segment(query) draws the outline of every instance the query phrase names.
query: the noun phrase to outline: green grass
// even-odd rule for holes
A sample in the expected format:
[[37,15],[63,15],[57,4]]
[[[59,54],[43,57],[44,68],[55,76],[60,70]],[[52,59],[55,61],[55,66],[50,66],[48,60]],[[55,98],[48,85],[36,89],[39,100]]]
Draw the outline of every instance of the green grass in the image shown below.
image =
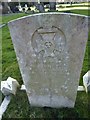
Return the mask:
[[61,5],[57,7],[59,8],[67,8],[80,7],[90,7],[90,5],[85,5],[79,6],[81,5],[74,5],[74,3],[71,7],[71,5],[66,6],[68,5],[65,6]]
[[13,76],[17,79],[21,79],[19,70],[17,62],[16,57],[13,46],[12,44],[10,35],[9,30],[7,26],[5,26],[2,30],[2,67],[3,65],[2,70],[2,78],[3,80],[7,79],[8,76],[14,77]]
[[85,15],[90,16],[90,10],[70,10],[71,13],[73,13]]
[[[88,118],[89,116],[88,112],[90,113],[88,108],[90,107],[90,101],[89,103],[90,97],[90,93],[86,94],[85,92],[78,92],[77,95],[75,106],[73,109],[65,108],[56,109],[54,108],[45,108],[31,107],[28,102],[28,99],[26,93],[27,92],[19,91],[19,89],[16,95],[17,96],[12,96],[12,99],[10,104],[9,105],[7,110],[4,114],[3,119],[8,118],[53,118],[57,119],[66,118]],[[13,46],[10,35],[9,30],[7,24],[6,26],[2,28],[2,80],[6,80],[8,76],[10,76],[18,80],[21,85],[22,83],[22,79],[18,65],[16,58],[16,57]],[[90,58],[90,33],[89,31],[89,36],[86,49],[83,65],[80,80],[80,85],[82,85],[82,78],[85,73],[90,69],[90,62],[89,64]],[[15,14],[6,16],[2,16],[2,23],[6,23],[11,20],[14,19],[18,18],[19,17],[27,15],[22,13],[20,14]],[[87,15],[87,11],[85,10],[81,11],[74,10],[73,13],[83,14]]]
[[2,16],[2,23],[6,23],[11,20],[15,19],[19,17],[26,16],[28,14],[22,13],[16,13],[14,14],[6,15]]

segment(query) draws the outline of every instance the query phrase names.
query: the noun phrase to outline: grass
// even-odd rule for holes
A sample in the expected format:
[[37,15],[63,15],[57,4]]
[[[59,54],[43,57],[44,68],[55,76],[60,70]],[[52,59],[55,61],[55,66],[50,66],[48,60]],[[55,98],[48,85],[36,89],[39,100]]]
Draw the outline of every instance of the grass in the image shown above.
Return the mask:
[[[58,8],[68,8],[79,7],[80,5],[76,5],[72,4],[73,5],[65,5],[67,6],[63,5],[58,5]],[[82,5],[80,6],[83,7],[90,7],[90,5]]]
[[90,16],[90,10],[70,10],[71,13],[73,13],[85,15]]
[[[88,118],[89,116],[88,112],[89,113],[90,113],[88,108],[90,108],[90,101],[89,103],[90,97],[90,93],[86,94],[85,92],[78,92],[77,95],[75,106],[73,109],[65,108],[56,109],[54,108],[45,108],[31,107],[28,102],[28,99],[26,93],[27,92],[19,91],[19,89],[16,95],[17,96],[12,96],[12,98],[11,102],[8,107],[7,111],[5,113],[4,112],[3,119],[8,118],[44,118],[53,118],[57,119],[66,118],[74,118],[72,119],[79,118]],[[18,80],[21,85],[22,83],[22,79],[18,65],[16,58],[16,57],[13,46],[10,35],[9,30],[7,24],[6,26],[2,28],[2,80],[6,80],[8,76],[10,76]],[[90,31],[89,34],[86,50],[83,65],[80,80],[80,85],[82,85],[82,77],[90,68],[90,62],[89,64],[90,58]],[[28,15],[26,14],[21,13],[19,14],[15,14],[6,16],[2,16],[2,23],[6,23],[11,20],[23,16]],[[78,11],[79,10],[74,10],[73,13],[82,14],[88,15],[86,10],[82,10]]]

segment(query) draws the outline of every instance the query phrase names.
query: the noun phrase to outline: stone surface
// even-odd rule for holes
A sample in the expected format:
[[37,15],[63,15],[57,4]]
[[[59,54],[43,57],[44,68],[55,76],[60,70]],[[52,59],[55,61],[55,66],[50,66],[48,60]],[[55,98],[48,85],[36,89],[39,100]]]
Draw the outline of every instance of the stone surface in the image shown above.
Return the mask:
[[84,87],[82,86],[78,86],[77,92],[78,91],[85,91]]
[[90,91],[90,69],[83,77],[83,84],[85,88],[86,93],[87,92]]
[[[78,86],[77,92],[78,91],[85,91],[85,88],[82,86]],[[21,85],[20,91],[21,90],[26,91],[25,85]]]
[[38,7],[39,12],[45,12],[44,5],[43,3],[39,3],[41,4],[37,4],[37,9]]
[[[50,9],[51,11],[56,10],[56,1],[54,0],[52,3],[52,1],[48,4],[50,4]],[[49,0],[49,1],[50,1],[51,0]]]
[[38,106],[42,107],[46,106],[51,107],[74,107],[79,81],[80,74],[82,66],[84,56],[85,48],[88,36],[88,19],[86,16],[80,15],[62,13],[58,13],[52,12],[54,13],[44,13],[32,15],[15,20],[8,23],[11,35],[15,50],[20,69],[25,86],[27,93],[31,106]]
[[0,24],[0,28],[1,28],[7,25],[8,24]]
[[11,96],[5,96],[4,100],[3,101],[0,106],[0,120],[2,119],[2,116],[6,110],[11,100]]
[[8,95],[13,94],[15,95],[18,87],[19,87],[19,83],[14,79],[10,77],[7,77],[9,78],[5,81],[1,81],[1,90],[4,95]]

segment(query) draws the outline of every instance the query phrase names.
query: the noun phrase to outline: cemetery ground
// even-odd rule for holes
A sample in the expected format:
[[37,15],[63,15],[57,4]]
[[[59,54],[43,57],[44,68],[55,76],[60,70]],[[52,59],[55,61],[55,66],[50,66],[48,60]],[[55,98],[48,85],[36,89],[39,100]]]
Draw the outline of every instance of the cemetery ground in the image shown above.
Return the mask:
[[[27,96],[25,91],[22,91],[18,90],[16,96],[12,96],[12,99],[9,105],[7,110],[6,111],[3,116],[3,119],[8,118],[43,118],[41,119],[48,118],[53,118],[57,119],[64,118],[89,118],[90,116],[90,93],[82,92],[77,92],[77,96],[74,108],[62,108],[58,109],[52,108],[46,108],[30,107]],[[18,80],[19,84],[22,85],[23,83],[22,79],[18,65],[16,58],[16,57],[13,46],[10,35],[9,30],[7,25],[2,28],[2,80],[6,80],[9,76],[14,78]],[[80,78],[80,82],[79,85],[83,85],[82,80],[83,75],[89,70],[90,70],[90,32],[89,30],[89,35],[87,44],[86,49],[83,65]],[[24,16],[29,14],[20,13],[18,14],[14,14],[10,15],[2,16],[2,23],[6,23],[13,19],[20,18],[18,17]],[[72,11],[68,11],[74,13],[88,15],[90,16],[90,12],[86,10],[70,10]],[[1,97],[4,98],[4,96]],[[0,31],[1,33],[1,28]]]

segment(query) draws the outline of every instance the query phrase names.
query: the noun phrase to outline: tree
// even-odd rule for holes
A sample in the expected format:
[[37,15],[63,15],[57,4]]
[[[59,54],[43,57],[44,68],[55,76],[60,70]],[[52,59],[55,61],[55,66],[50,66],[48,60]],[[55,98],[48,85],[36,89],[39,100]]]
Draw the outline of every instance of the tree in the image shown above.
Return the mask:
[[10,12],[12,12],[8,4],[8,2],[2,2],[2,14],[12,13]]
[[9,2],[8,5],[9,5],[12,12],[14,13],[19,11],[17,7],[19,4],[18,2]]

